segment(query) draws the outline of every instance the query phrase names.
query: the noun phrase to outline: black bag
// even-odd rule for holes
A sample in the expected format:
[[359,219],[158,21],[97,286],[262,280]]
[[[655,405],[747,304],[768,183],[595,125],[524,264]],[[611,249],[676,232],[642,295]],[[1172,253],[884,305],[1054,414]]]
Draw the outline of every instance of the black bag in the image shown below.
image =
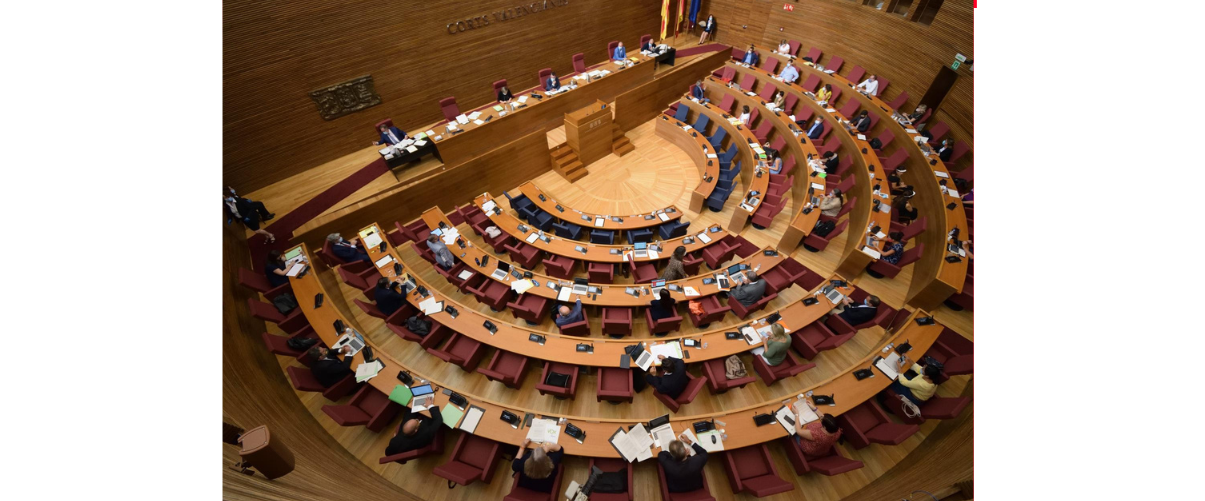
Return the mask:
[[548,377],[546,379],[545,383],[549,385],[563,388],[567,388],[569,383],[569,375],[554,372],[550,372]]
[[407,319],[406,324],[407,329],[414,334],[420,336],[420,337],[429,334],[432,323],[431,321],[425,321],[416,316],[412,316]]
[[300,352],[305,352],[313,346],[318,343],[318,339],[312,338],[291,338],[286,341],[287,347],[292,350]]
[[299,306],[295,296],[290,292],[285,292],[276,296],[272,301],[273,304],[282,315],[287,315]]
[[881,141],[877,137],[869,140],[869,145],[872,149],[876,150],[880,150],[883,146]]
[[836,225],[834,221],[828,220],[823,220],[817,222],[812,232],[816,236],[824,237],[830,234],[834,230]]
[[591,492],[608,493],[623,493],[627,492],[627,477],[626,473],[616,472],[603,472],[596,477]]

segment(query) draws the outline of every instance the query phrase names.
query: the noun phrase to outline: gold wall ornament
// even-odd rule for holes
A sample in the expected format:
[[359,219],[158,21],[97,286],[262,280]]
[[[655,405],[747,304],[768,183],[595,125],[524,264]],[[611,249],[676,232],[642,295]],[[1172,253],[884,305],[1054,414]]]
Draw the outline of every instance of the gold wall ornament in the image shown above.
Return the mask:
[[319,112],[324,120],[332,120],[360,110],[381,104],[382,100],[375,91],[371,74],[347,81],[312,91],[309,94],[317,106]]

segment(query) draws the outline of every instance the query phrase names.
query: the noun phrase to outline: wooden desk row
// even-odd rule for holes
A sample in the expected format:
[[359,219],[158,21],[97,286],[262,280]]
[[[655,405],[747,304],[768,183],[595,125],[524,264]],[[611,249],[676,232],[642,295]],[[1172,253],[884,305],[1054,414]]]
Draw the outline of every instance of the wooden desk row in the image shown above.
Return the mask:
[[655,122],[655,131],[656,135],[668,141],[687,153],[695,163],[700,175],[700,181],[691,194],[689,209],[697,213],[702,211],[706,202],[716,187],[718,182],[720,169],[718,159],[718,152],[713,151],[705,135],[697,132],[693,135],[683,127],[688,125],[665,115],[661,115]]
[[[463,132],[452,135],[445,131],[446,121],[441,121],[416,129],[406,129],[410,135],[433,130],[438,138],[430,137],[434,141],[445,166],[459,165],[487,150],[483,145],[499,146],[543,128],[554,128],[562,123],[565,114],[587,106],[599,100],[609,102],[620,93],[653,80],[654,60],[637,52],[628,57],[638,61],[634,66],[622,69],[610,60],[588,69],[587,73],[596,70],[610,70],[611,74],[591,81],[574,79],[574,75],[560,76],[563,88],[571,83],[578,83],[576,89],[548,96],[541,81],[538,86],[519,92],[512,92],[516,102],[523,95],[529,96],[525,106],[514,111],[508,111],[505,116],[492,108],[499,103],[493,102],[477,110],[481,112],[478,120],[489,121],[479,125],[471,121],[467,125],[456,124]],[[542,99],[531,97],[533,91],[541,95]]]
[[[598,290],[596,298],[586,295],[576,296],[572,299],[582,299],[583,305],[610,307],[644,307],[657,297],[648,292],[652,289],[649,284],[607,284],[595,283],[590,285]],[[474,272],[494,281],[510,286],[515,280],[511,274],[497,280],[492,274],[498,267],[496,263],[502,260],[494,256],[487,265],[481,265],[482,258],[489,255],[487,251],[474,245],[465,238],[466,247],[461,249],[454,245],[448,247],[458,259]],[[683,287],[682,291],[670,291],[671,297],[682,302],[699,299],[725,291],[716,283],[704,284],[703,279],[712,278],[713,272],[666,283]],[[545,285],[551,283],[572,286],[572,280],[566,280],[542,274],[533,273],[533,279],[540,284],[529,289],[523,294],[532,294],[555,301],[559,293]],[[767,248],[735,264],[746,264],[750,269],[757,268],[764,274],[788,258],[782,254],[767,257],[763,251],[774,249]],[[423,214],[423,219],[432,230],[439,228],[441,222],[452,228],[451,223],[439,208],[432,208]],[[643,291],[639,298],[626,292],[630,289]],[[687,296],[684,291],[688,287],[699,293],[694,296]],[[667,246],[662,254],[672,254],[672,247]],[[524,270],[515,263],[508,263],[514,269]],[[514,236],[521,241],[524,236]]]
[[[929,229],[917,238],[929,248],[916,263],[906,302],[921,309],[933,309],[951,295],[961,292],[966,278],[967,259],[952,264],[944,259],[949,253],[946,249],[947,235],[956,228],[965,234],[967,227],[965,212],[959,197],[948,193],[939,183],[947,179],[948,189],[953,189],[953,182],[947,168],[934,152],[926,154],[915,140],[920,134],[915,129],[907,128],[892,117],[895,110],[878,97],[865,95],[854,90],[855,83],[836,73],[830,74],[805,65],[797,65],[802,79],[815,74],[821,83],[846,88],[842,95],[845,101],[856,98],[863,108],[879,117],[880,128],[892,130],[896,137],[907,144],[900,147],[908,151],[908,161],[899,168],[907,170],[900,175],[907,183],[913,185],[917,195],[912,200],[921,216],[929,217]],[[788,56],[768,52],[766,56],[778,59],[780,65],[788,61]],[[830,103],[830,107],[839,108],[839,103]],[[954,209],[946,209],[949,203],[954,203]]]
[[[616,231],[624,231],[656,227],[671,221],[675,221],[682,217],[682,212],[673,205],[645,214],[635,214],[628,216],[618,216],[622,220],[616,223],[609,214],[596,214],[584,212],[561,203],[538,187],[532,181],[528,181],[519,186],[519,191],[536,205],[540,209],[562,220],[591,229],[597,229]],[[603,226],[597,226],[594,222],[599,218],[603,218]],[[582,216],[589,216],[589,221],[583,220]],[[660,218],[659,214],[665,214],[665,219]],[[558,211],[558,204],[563,210]]]
[[[775,400],[725,412],[690,416],[672,416],[671,421],[675,432],[680,433],[696,421],[718,419],[724,422],[728,439],[724,443],[726,450],[732,450],[782,438],[787,432],[780,426],[756,427],[752,419],[754,415],[775,410],[783,404]],[[877,350],[846,371],[810,388],[800,388],[800,393],[811,390],[819,394],[833,394],[835,406],[820,408],[822,412],[838,415],[859,405],[887,387],[890,381],[882,376],[857,381],[852,372],[869,366]],[[562,434],[560,442],[567,454],[592,457],[620,457],[607,440],[617,428],[648,421],[657,416],[645,416],[622,419],[603,419],[574,416],[553,416],[565,418],[587,433],[582,444]],[[504,444],[519,445],[524,441],[528,430],[514,428],[499,419],[502,411],[508,410],[522,416],[526,413],[541,414],[531,410],[507,405],[462,392],[458,392],[468,400],[469,405],[481,407],[485,412],[473,434]],[[353,317],[342,313],[331,301],[316,309],[311,301],[299,301],[301,310],[325,345],[332,346],[341,335],[329,327],[339,320],[363,333]],[[396,375],[404,369],[420,383],[424,381],[439,387],[446,387],[442,383],[410,370],[371,340],[370,336],[365,338],[385,367],[379,374],[365,383],[388,395],[400,384]],[[887,340],[896,343],[909,340],[913,347],[913,357],[918,358],[931,346],[943,328],[940,324],[920,326],[909,320],[906,326]],[[294,293],[303,299],[326,291],[314,269],[303,277],[290,279]],[[442,407],[449,402],[448,397],[438,390],[435,394],[435,405]],[[392,277],[392,264],[380,268],[383,275]],[[354,367],[364,362],[361,352],[355,356]],[[302,243],[301,248],[308,260],[311,255]],[[382,253],[372,248],[373,257],[380,258]],[[385,252],[397,258],[392,248]]]
[[[760,156],[765,154],[756,137],[750,129],[739,122],[738,118],[728,114],[707,103],[697,103],[689,99],[681,98],[678,106],[686,106],[697,114],[709,116],[709,121],[726,130],[730,144],[738,144],[743,167],[739,174],[743,182],[747,187],[746,195],[741,199],[741,205],[736,208],[727,227],[731,233],[738,234],[755,212],[759,203],[763,200],[769,184],[769,174],[768,170],[759,177],[754,174]],[[748,195],[755,191],[759,194],[755,196]],[[697,131],[702,135],[706,131]]]

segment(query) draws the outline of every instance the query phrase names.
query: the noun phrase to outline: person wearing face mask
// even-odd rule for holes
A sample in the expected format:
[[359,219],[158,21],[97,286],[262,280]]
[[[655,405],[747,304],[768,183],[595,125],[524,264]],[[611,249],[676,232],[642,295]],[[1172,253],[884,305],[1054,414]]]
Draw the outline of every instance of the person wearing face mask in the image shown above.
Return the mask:
[[[812,140],[816,140],[820,138],[823,132],[823,122],[821,117],[817,116],[813,121],[811,126],[807,131],[808,138]],[[798,124],[802,126],[804,124]]]
[[871,74],[867,79],[857,85],[855,89],[869,96],[877,96],[878,86],[877,76]]
[[828,151],[822,156],[825,167],[827,171],[831,172],[835,172],[839,165],[839,161],[838,154],[834,151]]
[[693,98],[700,102],[705,104],[710,102],[710,100],[704,96],[704,89],[702,80],[698,80],[695,85],[691,89],[691,94]]
[[937,151],[938,156],[942,162],[948,162],[952,155],[952,143],[950,139],[945,139],[941,141],[939,149]]
[[742,63],[749,65],[755,65],[758,61],[758,55],[755,50],[755,46],[751,44],[742,59]]
[[778,47],[777,52],[784,54],[789,54],[790,46],[787,40],[783,39]]
[[837,315],[851,325],[855,326],[872,320],[875,317],[880,300],[877,296],[870,295],[861,304],[855,304],[851,298],[847,297],[843,298],[841,310]]
[[716,24],[714,16],[710,15],[707,18],[706,22],[702,24],[703,28],[700,39],[699,40],[698,45],[702,45],[710,36],[714,30]]
[[843,194],[840,189],[834,188],[831,193],[827,194],[821,200],[819,206],[822,215],[832,217],[837,217],[844,204]]
[[785,95],[783,91],[778,91],[774,96],[772,102],[773,109],[782,111],[785,104]]
[[828,101],[832,95],[832,91],[831,84],[825,84],[821,89],[816,92],[816,101]]
[[904,250],[903,237],[903,232],[890,232],[886,238],[882,240],[883,245],[880,259],[892,265],[897,265],[901,258]]
[[927,105],[921,103],[915,110],[912,114],[908,115],[908,120],[914,123],[922,117],[927,109]]
[[779,76],[783,81],[789,84],[794,82],[798,80],[799,76],[799,72],[797,68],[792,64],[788,63]]
[[327,240],[331,245],[334,255],[348,263],[359,261],[371,262],[371,258],[364,250],[360,249],[357,242],[349,242],[343,239],[339,233],[333,233],[327,236]]
[[228,191],[224,191],[224,206],[227,216],[227,224],[235,220],[241,221],[248,229],[267,238],[267,243],[275,243],[274,235],[260,228],[260,221],[267,222],[276,216],[267,210],[264,203],[237,196],[232,188],[228,188]]
[[868,115],[868,110],[862,110],[858,116],[853,120],[853,125],[859,133],[864,133],[868,131],[870,127],[871,121]]

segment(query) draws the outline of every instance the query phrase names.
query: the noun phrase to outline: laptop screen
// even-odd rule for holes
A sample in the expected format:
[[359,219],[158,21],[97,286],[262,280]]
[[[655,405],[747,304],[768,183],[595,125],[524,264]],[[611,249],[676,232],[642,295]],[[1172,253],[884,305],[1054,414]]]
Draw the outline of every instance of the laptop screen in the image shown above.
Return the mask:
[[412,394],[415,396],[419,396],[433,393],[432,386],[428,384],[426,385],[416,386],[411,388]]
[[497,262],[498,266],[497,270],[498,269],[505,272],[509,272],[511,267],[510,267],[509,263],[503,262],[505,261],[498,260]]
[[740,272],[741,270],[739,263],[738,265],[734,265],[730,267],[729,267],[727,271],[730,276]]
[[667,413],[666,415],[659,417],[649,421],[648,425],[650,430],[669,423],[669,416]]
[[638,242],[634,244],[634,249],[639,250],[645,250],[647,247],[647,243],[643,242]]

